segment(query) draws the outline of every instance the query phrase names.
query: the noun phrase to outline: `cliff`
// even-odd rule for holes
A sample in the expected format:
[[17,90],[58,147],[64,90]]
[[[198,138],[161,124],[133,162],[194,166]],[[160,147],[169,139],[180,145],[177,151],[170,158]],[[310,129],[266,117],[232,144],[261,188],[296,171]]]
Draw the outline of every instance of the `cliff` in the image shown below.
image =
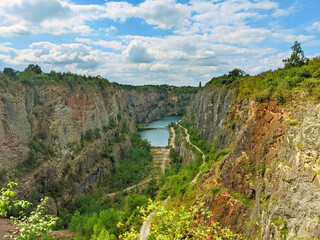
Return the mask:
[[217,220],[224,226],[230,226],[234,231],[242,233],[247,237],[253,239],[281,239],[314,238],[320,235],[319,215],[320,209],[319,167],[320,134],[320,103],[297,98],[282,104],[272,100],[261,102],[237,97],[239,87],[218,87],[210,85],[199,91],[187,114],[183,119],[183,122],[196,125],[201,137],[205,139],[208,145],[217,143],[217,151],[226,148],[231,148],[231,152],[220,162],[213,164],[209,172],[202,177],[198,187],[197,192],[207,203]]
[[55,197],[55,203],[51,203],[53,211],[57,208],[53,205],[65,202],[71,199],[77,194],[89,191],[92,184],[102,182],[105,175],[112,174],[115,163],[121,161],[123,155],[131,146],[129,139],[136,130],[136,123],[146,123],[170,114],[183,114],[186,108],[186,104],[194,94],[190,92],[175,94],[175,89],[167,86],[158,92],[156,87],[150,87],[145,89],[137,87],[126,88],[115,84],[107,83],[103,85],[88,84],[82,83],[74,86],[64,82],[44,82],[40,84],[28,84],[21,82],[8,81],[0,90],[0,180],[4,182],[9,180],[19,181],[19,194],[37,199],[46,194]]

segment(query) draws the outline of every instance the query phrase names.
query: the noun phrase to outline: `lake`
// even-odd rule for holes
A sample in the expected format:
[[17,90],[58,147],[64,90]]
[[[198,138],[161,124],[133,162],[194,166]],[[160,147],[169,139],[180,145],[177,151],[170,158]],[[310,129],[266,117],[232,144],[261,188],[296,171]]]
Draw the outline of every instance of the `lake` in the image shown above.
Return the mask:
[[139,132],[142,139],[147,139],[148,143],[149,141],[152,147],[153,146],[163,147],[168,145],[169,134],[169,130],[165,127],[170,123],[179,121],[182,117],[181,115],[175,116],[177,115],[173,116],[167,116],[162,118],[162,119],[154,121],[149,123],[146,127],[154,128],[156,129],[146,130],[140,130]]

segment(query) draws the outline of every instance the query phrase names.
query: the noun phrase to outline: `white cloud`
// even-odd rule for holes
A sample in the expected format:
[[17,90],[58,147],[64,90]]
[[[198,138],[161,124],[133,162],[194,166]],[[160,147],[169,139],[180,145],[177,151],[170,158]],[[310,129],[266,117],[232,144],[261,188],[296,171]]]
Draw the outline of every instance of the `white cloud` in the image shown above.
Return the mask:
[[289,33],[283,32],[274,32],[276,33],[272,33],[272,36],[277,39],[281,40],[285,42],[289,42],[293,43],[295,41],[303,42],[314,39],[315,37],[315,36],[299,34],[301,35],[294,35]]
[[145,45],[141,42],[133,40],[129,45],[128,47],[124,52],[124,53],[129,61],[135,63],[150,63],[154,61],[154,56],[150,53]]
[[143,19],[150,25],[154,25],[160,28],[166,29],[175,26],[181,26],[189,24],[187,19],[190,15],[191,11],[190,8],[186,5],[178,3],[174,0],[146,0],[137,6],[134,6],[126,2],[108,2],[105,4],[106,8],[103,17],[108,18],[115,20],[119,20],[123,22],[128,18],[135,17]]
[[191,6],[193,10],[196,14],[191,18],[195,21],[206,23],[213,26],[220,25],[227,25],[237,23],[243,23],[246,19],[251,18],[259,18],[260,16],[257,10],[268,10],[277,8],[278,4],[274,2],[268,1],[257,2],[253,2],[246,0],[229,0],[216,3],[202,0],[191,0]]
[[293,15],[296,11],[296,7],[294,6],[292,6],[286,9],[276,9],[272,15],[272,16],[277,18],[287,16]]
[[243,25],[239,25],[231,26],[222,25],[216,27],[212,29],[210,36],[210,37],[214,42],[223,43],[238,44],[247,45],[261,42],[267,38],[271,36],[271,31],[266,29],[260,28],[261,29],[255,28],[251,28],[247,26]]
[[103,11],[102,6],[96,5],[77,5],[61,0],[18,0],[14,1],[10,0],[1,0],[0,5],[0,21],[1,27],[0,36],[18,36],[22,35],[48,33],[58,35],[65,33],[79,33],[82,35],[87,35],[93,30],[85,24],[85,21],[95,20],[99,18]]
[[308,31],[313,31],[314,30],[318,32],[320,32],[320,21],[315,21],[312,25],[307,28]]
[[122,43],[118,41],[114,41],[96,40],[96,41],[86,38],[80,38],[76,37],[75,40],[78,42],[84,43],[90,45],[94,45],[117,50],[122,50],[123,48]]

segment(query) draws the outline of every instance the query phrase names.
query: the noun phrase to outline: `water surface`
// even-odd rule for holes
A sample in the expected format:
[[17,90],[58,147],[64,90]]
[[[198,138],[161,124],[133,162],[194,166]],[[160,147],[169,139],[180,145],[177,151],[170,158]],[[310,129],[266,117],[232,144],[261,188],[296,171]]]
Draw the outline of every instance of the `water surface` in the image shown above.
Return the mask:
[[169,130],[166,127],[169,123],[178,121],[183,117],[180,115],[176,116],[167,116],[162,118],[162,119],[151,122],[145,127],[149,127],[154,128],[156,129],[148,130],[140,130],[139,132],[142,139],[147,139],[148,143],[149,141],[152,147],[153,146],[163,147],[168,145],[169,134]]

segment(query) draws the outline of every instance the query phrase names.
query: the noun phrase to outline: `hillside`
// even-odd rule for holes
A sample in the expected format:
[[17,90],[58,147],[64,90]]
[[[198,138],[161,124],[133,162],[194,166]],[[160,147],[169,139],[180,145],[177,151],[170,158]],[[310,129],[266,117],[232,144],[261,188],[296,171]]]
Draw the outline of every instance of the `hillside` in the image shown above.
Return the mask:
[[[270,71],[254,76],[239,75],[235,78],[227,75],[213,79],[198,93],[182,123],[195,132],[194,141],[206,151],[207,159],[210,169],[203,176],[195,192],[207,203],[217,220],[224,226],[231,225],[233,230],[253,239],[295,239],[299,238],[312,239],[319,236],[320,232],[318,217],[320,202],[319,178],[320,128],[320,74],[320,58],[315,58],[303,66],[286,68]],[[227,149],[231,152],[223,159],[215,160],[214,153],[223,149]]]

